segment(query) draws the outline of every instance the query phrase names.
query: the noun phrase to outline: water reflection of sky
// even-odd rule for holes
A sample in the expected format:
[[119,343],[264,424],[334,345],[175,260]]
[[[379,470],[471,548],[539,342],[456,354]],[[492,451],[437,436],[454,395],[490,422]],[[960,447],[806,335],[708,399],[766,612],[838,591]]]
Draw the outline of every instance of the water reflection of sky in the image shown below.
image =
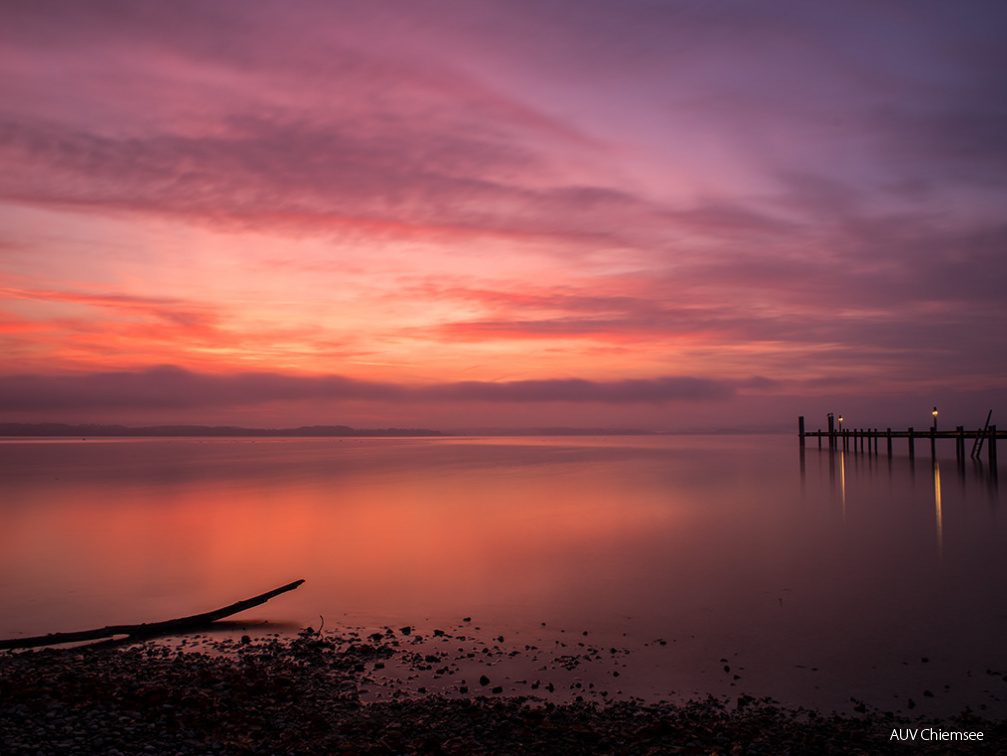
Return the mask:
[[[297,591],[249,613],[252,617],[326,625],[449,624],[467,615],[488,631],[541,640],[560,630],[589,631],[594,642],[634,646],[645,661],[636,672],[641,690],[763,695],[833,707],[853,696],[895,709],[911,698],[924,707],[994,706],[1007,687],[985,669],[1007,669],[1002,643],[1007,621],[998,601],[1007,587],[1007,552],[996,479],[987,468],[947,460],[806,449],[802,457],[790,437],[629,437],[625,438],[473,439],[178,440],[1,444],[7,461],[0,482],[5,529],[0,537],[0,635],[33,634],[174,617],[218,607],[301,577],[308,581]],[[728,657],[741,680],[722,674],[720,659]],[[668,641],[659,653],[647,645],[659,638]]]

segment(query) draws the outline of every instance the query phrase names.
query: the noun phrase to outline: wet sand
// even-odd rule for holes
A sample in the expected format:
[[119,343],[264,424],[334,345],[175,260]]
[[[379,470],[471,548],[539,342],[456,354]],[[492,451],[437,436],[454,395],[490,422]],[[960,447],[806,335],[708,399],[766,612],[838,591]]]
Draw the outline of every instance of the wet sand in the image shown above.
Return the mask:
[[[542,664],[536,649],[483,646],[485,653],[464,642],[472,639],[437,630],[422,638],[411,626],[369,634],[304,631],[295,637],[265,636],[204,637],[121,646],[109,645],[0,654],[0,752],[7,754],[288,754],[627,754],[720,754],[727,755],[863,753],[1007,753],[1007,721],[985,719],[968,712],[938,721],[858,707],[852,716],[783,707],[768,699],[702,697],[683,703],[654,703],[619,695],[616,681],[609,692],[577,678],[577,667],[602,651],[585,645]],[[539,679],[503,679],[494,672],[493,654],[542,673]],[[444,652],[432,651],[431,641],[443,645]],[[956,741],[962,734],[983,740]],[[911,743],[894,739],[914,733]]]

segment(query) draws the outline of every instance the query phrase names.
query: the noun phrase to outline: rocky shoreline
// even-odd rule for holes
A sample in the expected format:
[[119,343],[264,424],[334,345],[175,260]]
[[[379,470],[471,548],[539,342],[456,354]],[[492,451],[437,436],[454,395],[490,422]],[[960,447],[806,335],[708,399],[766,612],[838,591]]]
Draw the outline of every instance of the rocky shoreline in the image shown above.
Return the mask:
[[[365,697],[375,672],[397,662],[422,666],[436,660],[419,658],[388,637],[323,634],[308,630],[295,637],[213,641],[203,651],[157,642],[124,646],[111,645],[0,654],[0,754],[81,754],[194,756],[198,754],[312,756],[326,754],[393,756],[400,754],[488,755],[492,754],[654,756],[669,754],[720,754],[727,756],[822,754],[1007,754],[1007,722],[981,718],[968,713],[939,722],[868,710],[849,716],[782,707],[769,700],[708,698],[683,704],[650,704],[637,700],[556,702],[532,695],[504,695],[477,679],[452,696],[394,689],[384,701]],[[982,741],[936,740],[942,733],[982,732]],[[911,743],[892,737],[914,732]]]

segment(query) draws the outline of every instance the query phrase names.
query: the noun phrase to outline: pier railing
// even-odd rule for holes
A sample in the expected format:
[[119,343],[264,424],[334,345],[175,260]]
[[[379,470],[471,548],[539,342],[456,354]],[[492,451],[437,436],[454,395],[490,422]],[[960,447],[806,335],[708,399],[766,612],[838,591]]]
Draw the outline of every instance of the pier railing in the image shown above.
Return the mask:
[[916,440],[930,441],[931,457],[936,455],[936,440],[941,439],[955,439],[956,459],[962,461],[966,458],[965,444],[966,440],[974,441],[970,456],[979,460],[985,442],[989,465],[994,468],[997,463],[997,439],[1007,439],[1007,430],[998,430],[996,425],[987,425],[976,430],[966,430],[964,426],[958,426],[953,430],[938,431],[935,427],[919,430],[910,427],[906,430],[894,430],[890,428],[836,428],[830,414],[828,429],[809,431],[805,429],[805,419],[802,415],[798,419],[800,445],[804,447],[808,438],[818,438],[818,448],[822,448],[824,439],[830,449],[878,453],[880,442],[884,439],[888,456],[892,456],[893,440],[906,438],[910,458],[915,457]]

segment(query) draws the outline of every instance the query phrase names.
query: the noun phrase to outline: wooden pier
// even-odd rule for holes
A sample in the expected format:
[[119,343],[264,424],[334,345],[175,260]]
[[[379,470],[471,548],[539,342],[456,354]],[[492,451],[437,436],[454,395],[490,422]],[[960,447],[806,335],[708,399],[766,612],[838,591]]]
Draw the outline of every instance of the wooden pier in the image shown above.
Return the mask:
[[[910,427],[906,430],[894,430],[890,428],[847,428],[837,427],[833,415],[829,413],[827,430],[806,431],[804,415],[798,418],[799,439],[803,450],[808,438],[818,438],[818,448],[823,448],[823,438],[829,449],[878,454],[880,441],[884,440],[887,456],[892,457],[893,439],[907,439],[909,458],[915,458],[917,440],[930,442],[931,457],[936,457],[936,440],[941,439],[951,439],[955,441],[956,457],[962,464],[967,456],[979,460],[985,444],[989,466],[995,469],[997,464],[997,439],[1007,439],[1007,430],[998,430],[996,424],[990,425],[991,411],[984,427],[967,431],[964,426],[958,426],[953,430],[937,431],[936,425],[924,430],[918,430]],[[972,441],[971,451],[966,456],[966,441]]]

